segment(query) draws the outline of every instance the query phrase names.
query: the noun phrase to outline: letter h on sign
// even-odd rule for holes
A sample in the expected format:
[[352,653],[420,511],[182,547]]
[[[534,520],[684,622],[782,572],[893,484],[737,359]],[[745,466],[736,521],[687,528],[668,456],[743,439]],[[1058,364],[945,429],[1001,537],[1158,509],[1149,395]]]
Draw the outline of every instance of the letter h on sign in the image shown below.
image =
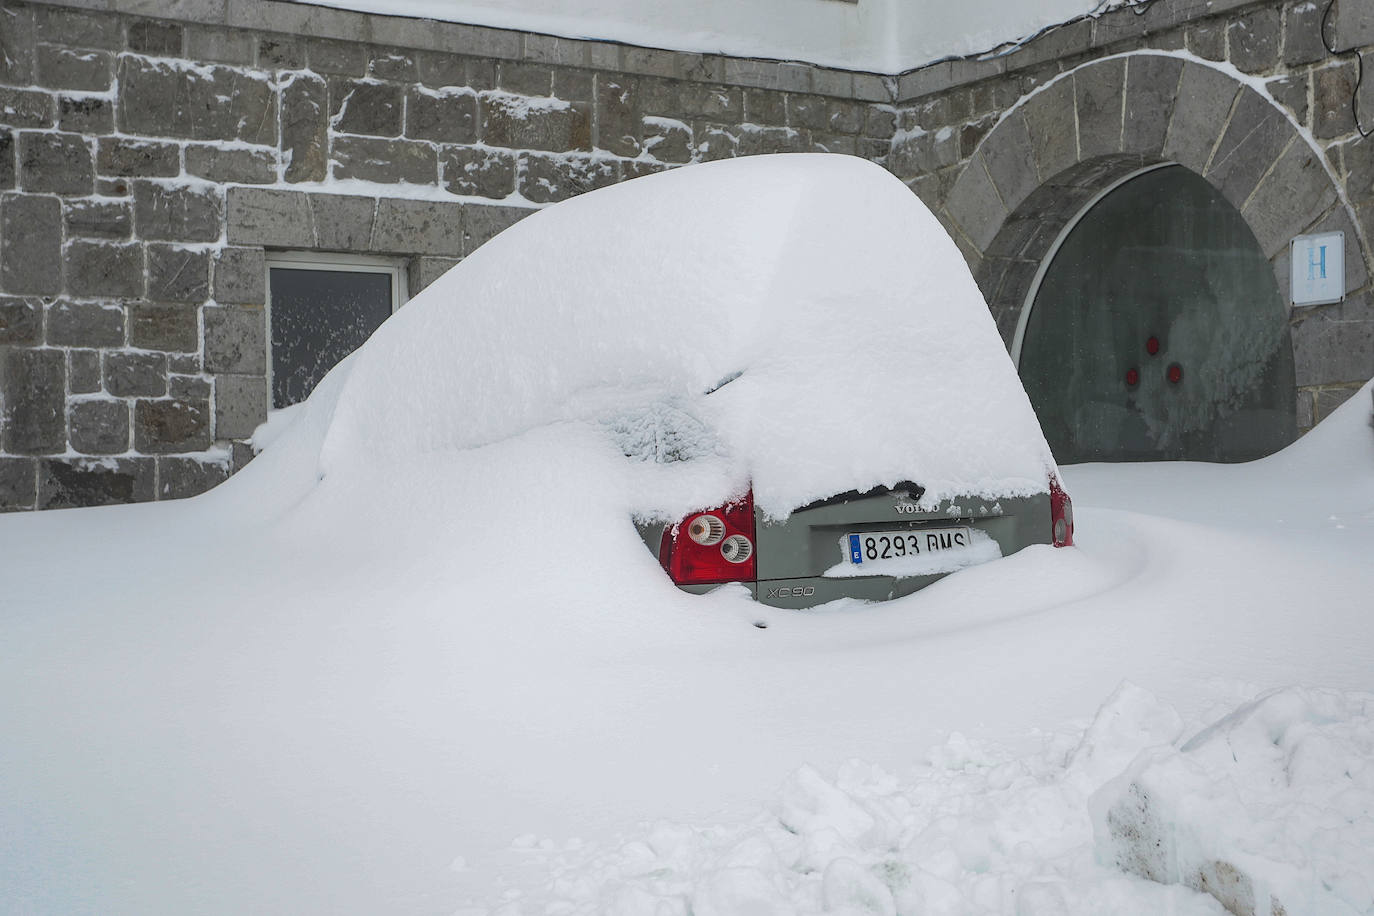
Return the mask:
[[1290,250],[1290,300],[1294,306],[1307,306],[1338,302],[1344,299],[1345,292],[1344,247],[1344,233],[1339,231],[1294,237]]

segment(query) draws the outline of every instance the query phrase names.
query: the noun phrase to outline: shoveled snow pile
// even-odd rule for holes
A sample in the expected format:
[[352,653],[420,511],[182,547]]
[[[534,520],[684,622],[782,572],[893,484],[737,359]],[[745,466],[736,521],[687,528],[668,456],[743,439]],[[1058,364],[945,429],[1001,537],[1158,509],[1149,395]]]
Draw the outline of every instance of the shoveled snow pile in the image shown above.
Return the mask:
[[1143,754],[1096,797],[1097,842],[1104,861],[1156,881],[1181,884],[1213,894],[1233,913],[1282,914],[1374,914],[1374,694],[1342,694],[1335,691],[1291,688],[1268,693],[1202,731],[1179,748],[1162,747]]
[[607,443],[662,470],[627,467],[636,514],[672,518],[739,494],[752,479],[756,504],[765,516],[784,517],[796,506],[840,492],[918,480],[932,501],[960,494],[996,496],[1045,492],[1053,461],[987,309],[955,245],[923,203],[887,171],[858,158],[817,154],[750,157],[657,174],[581,196],[530,216],[485,245],[402,309],[347,363],[308,408],[330,415],[319,466],[327,476],[407,463],[415,455],[478,448],[554,423],[587,423],[610,432]]

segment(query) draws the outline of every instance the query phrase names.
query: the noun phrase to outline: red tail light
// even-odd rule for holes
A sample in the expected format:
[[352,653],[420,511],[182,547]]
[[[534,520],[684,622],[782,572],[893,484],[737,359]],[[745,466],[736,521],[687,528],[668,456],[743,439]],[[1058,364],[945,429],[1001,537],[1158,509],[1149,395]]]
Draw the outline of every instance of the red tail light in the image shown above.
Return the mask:
[[676,584],[711,584],[756,580],[754,507],[751,490],[739,500],[714,510],[694,513],[663,533],[660,550],[660,562]]
[[1055,547],[1073,546],[1073,520],[1072,502],[1069,496],[1062,488],[1057,478],[1053,476],[1049,479],[1052,523],[1052,542]]

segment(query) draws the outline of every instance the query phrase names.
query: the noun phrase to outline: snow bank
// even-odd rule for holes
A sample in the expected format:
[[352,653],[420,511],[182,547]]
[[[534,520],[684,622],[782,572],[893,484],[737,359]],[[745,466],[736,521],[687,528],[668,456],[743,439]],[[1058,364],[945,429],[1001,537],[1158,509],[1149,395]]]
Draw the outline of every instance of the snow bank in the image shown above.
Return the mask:
[[1043,493],[1052,459],[985,305],[958,250],[926,207],[886,170],[857,158],[828,155],[755,156],[666,172],[590,193],[532,215],[488,243],[395,314],[339,372],[337,401],[315,408],[332,416],[319,463],[322,473],[346,475],[362,467],[400,466],[416,454],[478,448],[551,424],[584,424],[602,429],[608,446],[651,468],[629,500],[640,515],[669,517],[736,494],[752,479],[757,505],[766,516],[783,517],[798,505],[839,492],[912,479],[925,486],[929,497]]
[[1097,843],[1102,860],[1161,883],[1178,883],[1212,894],[1233,914],[1374,914],[1374,695],[1292,688],[1273,691],[1231,713],[1178,748],[1164,747],[1142,754],[1125,773],[1107,785],[1094,801]]

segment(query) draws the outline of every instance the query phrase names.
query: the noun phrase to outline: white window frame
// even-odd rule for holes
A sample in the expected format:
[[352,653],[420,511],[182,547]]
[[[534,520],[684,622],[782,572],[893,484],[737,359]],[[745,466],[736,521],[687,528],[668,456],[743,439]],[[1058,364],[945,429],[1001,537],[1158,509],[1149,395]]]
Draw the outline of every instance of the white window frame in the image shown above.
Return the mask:
[[264,277],[266,290],[265,303],[266,388],[270,408],[273,397],[272,308],[271,270],[284,269],[389,274],[393,315],[409,300],[408,277],[408,262],[404,259],[357,254],[305,251],[267,251],[265,255]]

